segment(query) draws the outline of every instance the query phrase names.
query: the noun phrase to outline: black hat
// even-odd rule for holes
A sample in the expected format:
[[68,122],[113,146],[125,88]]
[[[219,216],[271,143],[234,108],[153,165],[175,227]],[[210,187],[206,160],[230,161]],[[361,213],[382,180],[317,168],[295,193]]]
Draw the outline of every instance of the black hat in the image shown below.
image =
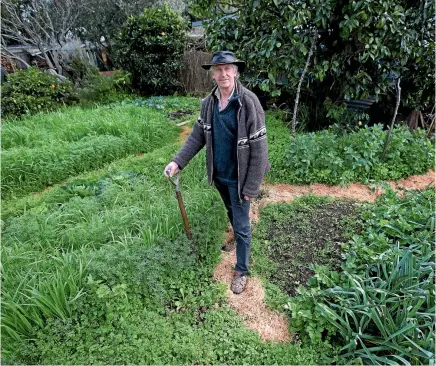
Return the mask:
[[203,69],[208,70],[209,70],[211,66],[215,65],[224,64],[234,64],[238,66],[238,71],[243,72],[245,68],[245,62],[237,59],[234,53],[229,51],[217,51],[212,54],[212,60],[210,64],[205,64],[201,65]]

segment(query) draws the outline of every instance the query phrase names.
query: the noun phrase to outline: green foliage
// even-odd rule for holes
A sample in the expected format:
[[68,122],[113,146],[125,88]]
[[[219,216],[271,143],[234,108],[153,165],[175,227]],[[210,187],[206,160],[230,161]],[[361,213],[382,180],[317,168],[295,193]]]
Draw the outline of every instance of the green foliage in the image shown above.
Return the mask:
[[169,138],[177,136],[177,128],[174,124],[170,124],[164,114],[160,112],[138,108],[134,106],[118,106],[99,107],[92,110],[84,110],[77,107],[66,112],[59,112],[48,115],[40,115],[28,118],[19,123],[12,121],[3,127],[2,136],[4,150],[2,156],[2,196],[17,195],[43,188],[47,185],[57,183],[71,176],[100,167],[105,164],[130,154],[146,152],[170,142]]
[[176,98],[157,96],[146,98],[137,98],[123,101],[122,105],[132,105],[150,108],[160,110],[169,109],[173,111],[193,112],[199,109],[200,103],[199,99],[191,98]]
[[[174,146],[166,146],[140,157],[129,157],[113,163],[103,169],[77,177],[36,197],[29,196],[25,209],[6,218],[2,226],[3,294],[14,294],[21,280],[30,288],[49,288],[58,276],[55,265],[64,252],[73,253],[84,262],[80,297],[67,303],[71,314],[65,318],[50,313],[41,320],[30,310],[39,311],[38,307],[23,307],[24,319],[19,322],[10,309],[20,309],[26,299],[18,290],[14,301],[1,315],[13,320],[17,337],[2,329],[2,356],[8,363],[42,364],[101,363],[160,364],[316,364],[333,362],[326,356],[336,353],[330,346],[314,344],[306,347],[290,343],[279,345],[263,342],[256,333],[246,328],[236,314],[223,303],[225,288],[214,282],[211,275],[218,260],[226,226],[225,211],[217,192],[209,187],[205,178],[204,153],[196,157],[184,171],[181,189],[194,236],[195,247],[186,239],[173,187],[163,178],[161,169],[178,148]],[[36,319],[29,328],[20,329],[26,319]],[[79,272],[78,262],[71,267]]]
[[67,81],[59,82],[56,77],[47,73],[41,71],[34,67],[18,71],[9,75],[7,81],[2,86],[2,93],[1,97],[2,105],[1,113],[3,118],[8,118],[19,117],[25,114],[32,114],[56,109],[61,106],[74,103],[77,99],[73,92],[72,86],[71,82]]
[[101,38],[104,37],[105,41],[104,51],[107,57],[107,62],[105,66],[111,71],[114,63],[113,56],[113,45],[121,29],[128,20],[129,16],[138,16],[143,12],[144,8],[157,7],[166,5],[177,12],[181,14],[185,12],[187,8],[187,2],[183,0],[172,0],[168,1],[158,0],[140,0],[121,2],[114,0],[87,0],[87,9],[81,12],[76,22],[77,26],[75,30],[80,38],[85,42],[91,41],[96,45],[101,45]]
[[415,174],[422,174],[434,166],[434,140],[425,139],[425,130],[417,130],[411,133],[405,126],[398,126],[394,129],[390,146],[385,160],[381,161],[381,156],[386,134],[381,125],[363,128],[345,135],[340,135],[328,130],[312,133],[306,133],[298,134],[289,138],[289,132],[280,121],[270,117],[267,122],[270,159],[273,169],[269,174],[270,181],[285,183],[308,184],[312,183],[345,184],[357,181],[367,183],[371,180],[383,180],[403,178]]
[[178,90],[179,86],[176,75],[182,66],[181,60],[186,42],[186,34],[187,26],[184,20],[176,13],[166,6],[158,9],[145,9],[143,14],[138,17],[129,17],[126,26],[122,28],[117,43],[117,63],[124,69],[129,71],[132,75],[132,85],[144,95],[167,95],[172,94]]
[[[435,264],[432,260],[434,253],[424,256],[415,256],[410,250],[404,250],[396,254],[393,262],[389,261],[366,270],[365,275],[350,274],[347,282],[325,291],[328,300],[317,305],[317,310],[340,332],[345,344],[341,351],[343,352],[342,359],[359,359],[368,364],[388,364],[392,362],[406,364],[430,364],[434,362],[434,301],[434,276]],[[333,297],[333,301],[328,301],[329,295]]]
[[347,363],[359,361],[367,364],[430,364],[434,362],[434,330],[433,315],[435,310],[434,277],[435,264],[434,259],[434,189],[428,189],[422,192],[408,192],[401,199],[391,190],[374,204],[368,204],[362,212],[364,231],[350,242],[342,272],[340,273],[317,270],[308,289],[300,289],[300,295],[289,302],[288,307],[291,311],[293,319],[292,326],[304,337],[312,334],[313,326],[319,332],[326,332],[341,343],[341,362]]
[[231,15],[225,16],[228,9],[215,0],[195,0],[192,5],[198,15],[211,20],[207,23],[208,46],[211,50],[228,49],[236,52],[240,58],[247,60],[251,83],[275,97],[283,92],[294,95],[314,37],[316,41],[315,51],[308,68],[302,91],[309,104],[320,106],[328,99],[340,105],[344,99],[360,99],[374,96],[395,106],[395,90],[392,80],[400,76],[403,88],[401,103],[403,107],[418,109],[431,108],[433,99],[432,81],[434,38],[434,23],[435,3],[430,1],[413,2],[393,0],[359,1],[313,0],[301,2],[293,2],[285,0],[271,0],[260,2],[249,0],[233,1],[229,4],[234,11]]
[[110,75],[92,75],[83,80],[76,89],[80,100],[80,106],[84,107],[104,104],[108,104],[123,100],[131,96],[132,88],[130,78],[130,74],[125,72],[120,71]]
[[76,55],[70,59],[68,63],[68,72],[72,81],[76,85],[83,85],[90,79],[100,74],[98,68],[91,64],[82,57],[78,55]]

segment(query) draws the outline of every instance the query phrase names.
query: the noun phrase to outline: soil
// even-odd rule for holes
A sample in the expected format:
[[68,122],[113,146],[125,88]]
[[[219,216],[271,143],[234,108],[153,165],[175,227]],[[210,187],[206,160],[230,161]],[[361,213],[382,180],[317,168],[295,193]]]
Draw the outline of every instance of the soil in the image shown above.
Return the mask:
[[289,221],[279,220],[271,220],[268,225],[265,238],[260,236],[260,240],[267,240],[269,244],[266,248],[268,257],[277,264],[277,268],[269,277],[270,281],[279,286],[281,290],[291,296],[296,296],[298,287],[307,283],[308,279],[315,274],[309,265],[325,265],[336,271],[340,270],[342,249],[341,244],[346,242],[349,238],[347,234],[349,224],[353,226],[353,231],[356,232],[357,215],[355,211],[356,203],[352,202],[337,201],[335,202],[306,206],[300,209],[286,211],[286,217],[289,217]]
[[186,126],[182,126],[182,128],[179,134],[179,138],[178,142],[181,143],[183,143],[190,134],[192,129],[190,126],[184,125]]
[[190,111],[186,111],[180,110],[178,111],[174,111],[168,112],[168,119],[171,120],[176,120],[181,118],[192,114],[194,112]]
[[[223,260],[216,267],[214,277],[217,281],[227,284],[227,299],[229,304],[241,317],[248,328],[258,332],[262,340],[282,342],[292,341],[292,336],[289,331],[288,319],[285,315],[272,310],[266,306],[264,292],[260,280],[250,276],[246,290],[240,295],[233,294],[229,287],[233,274],[233,267],[236,262],[236,251],[229,253],[223,254]],[[279,184],[264,184],[259,198],[252,202],[250,216],[253,225],[259,220],[259,208],[275,202],[291,202],[296,198],[310,193],[319,196],[326,196],[357,201],[373,201],[384,192],[380,189],[373,190],[362,184],[356,183],[345,187],[339,186],[330,186],[319,184],[314,184],[307,186],[302,186]],[[403,189],[424,189],[429,186],[435,186],[435,170],[429,170],[426,175],[415,176],[389,183],[392,188],[399,192]],[[351,206],[347,208],[333,206],[326,209],[339,215],[343,210],[352,210]],[[325,226],[326,214],[319,218],[319,221],[316,227]],[[320,246],[322,241],[320,234],[316,246]],[[340,238],[332,235],[331,243]],[[232,237],[230,231],[226,236],[226,241]],[[332,230],[330,225],[330,229],[325,229],[328,234]],[[304,278],[304,273],[300,275]]]

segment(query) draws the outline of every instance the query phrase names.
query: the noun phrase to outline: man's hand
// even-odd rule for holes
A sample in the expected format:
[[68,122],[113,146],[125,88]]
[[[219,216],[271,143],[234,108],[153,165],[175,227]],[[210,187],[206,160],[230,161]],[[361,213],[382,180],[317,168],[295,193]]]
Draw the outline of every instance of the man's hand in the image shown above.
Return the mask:
[[163,173],[168,179],[168,172],[170,177],[171,177],[175,174],[179,172],[179,166],[174,162],[170,162],[165,168]]
[[247,196],[244,195],[244,200],[249,201],[251,200],[251,197]]

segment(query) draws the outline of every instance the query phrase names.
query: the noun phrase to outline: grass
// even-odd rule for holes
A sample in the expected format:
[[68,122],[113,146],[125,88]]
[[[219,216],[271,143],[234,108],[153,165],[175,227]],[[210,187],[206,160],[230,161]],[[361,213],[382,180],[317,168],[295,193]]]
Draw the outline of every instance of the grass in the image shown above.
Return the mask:
[[179,146],[169,144],[139,156],[131,156],[114,161],[95,170],[71,177],[36,196],[32,194],[16,199],[9,197],[2,216],[2,258],[3,272],[2,295],[4,302],[2,317],[2,357],[9,363],[39,364],[80,363],[188,364],[199,363],[254,364],[314,364],[327,361],[334,352],[326,345],[271,344],[262,342],[256,333],[245,328],[239,318],[224,302],[225,289],[213,281],[212,273],[220,255],[220,248],[227,225],[226,215],[218,193],[207,184],[204,163],[204,153],[199,154],[183,172],[181,187],[194,238],[195,248],[186,237],[173,187],[162,175],[162,169]]
[[114,105],[110,106],[101,106],[94,109],[86,109],[74,108],[45,115],[41,114],[18,121],[10,121],[2,128],[2,143],[3,147],[2,160],[2,198],[23,196],[28,193],[37,191],[75,175],[104,166],[106,164],[129,155],[149,152],[158,147],[172,142],[179,132],[174,122],[168,122],[167,110],[161,111],[155,108],[142,108],[135,105]]

